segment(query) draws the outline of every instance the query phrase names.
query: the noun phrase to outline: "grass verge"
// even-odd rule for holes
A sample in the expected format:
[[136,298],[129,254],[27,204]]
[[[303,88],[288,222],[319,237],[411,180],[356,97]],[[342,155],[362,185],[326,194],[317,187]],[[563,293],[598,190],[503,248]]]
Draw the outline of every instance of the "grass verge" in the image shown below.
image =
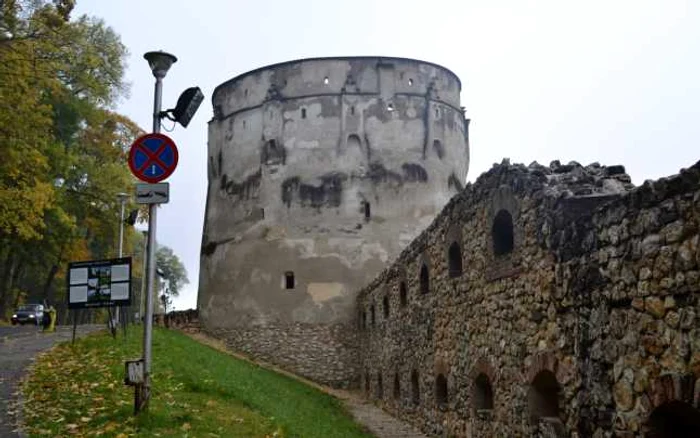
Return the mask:
[[345,438],[370,437],[347,414],[340,402],[330,396],[290,378],[237,359],[199,343],[177,332],[160,329],[155,330],[153,339],[152,397],[148,413],[133,417],[133,388],[124,386],[124,361],[141,355],[141,330],[131,329],[125,341],[121,336],[115,340],[106,333],[96,334],[77,341],[75,345],[63,344],[39,357],[22,386],[25,402],[23,414],[27,433],[31,436],[171,437],[341,437]]

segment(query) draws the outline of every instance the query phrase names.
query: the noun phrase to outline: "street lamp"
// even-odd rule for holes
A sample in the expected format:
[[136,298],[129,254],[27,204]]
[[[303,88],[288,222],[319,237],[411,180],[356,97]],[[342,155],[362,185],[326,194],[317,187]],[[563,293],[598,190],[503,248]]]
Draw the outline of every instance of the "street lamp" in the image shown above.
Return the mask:
[[126,202],[130,195],[122,192],[117,194],[117,198],[119,199],[120,203],[120,222],[119,235],[118,256],[120,259],[123,255],[123,239],[125,207]]
[[[136,371],[140,367],[135,362],[142,364],[142,378],[132,379],[136,384],[135,413],[147,408],[150,397],[150,379],[152,352],[151,347],[152,341],[153,307],[156,267],[156,225],[157,203],[149,203],[148,238],[146,264],[146,283],[143,352],[143,361],[131,361],[127,365],[134,362]],[[203,100],[203,95],[199,87],[192,87],[184,91],[178,100],[176,108],[165,111],[161,111],[162,101],[162,82],[171,67],[178,59],[173,55],[162,51],[152,51],[144,55],[155,78],[154,106],[153,111],[153,134],[159,134],[162,118],[170,118],[186,128]],[[135,173],[138,178],[143,179],[139,175]]]
[[[125,204],[130,195],[122,192],[117,194],[117,198],[119,199],[120,203],[120,223],[119,232],[118,253],[118,257],[122,259],[123,253],[123,242],[124,224]],[[119,306],[115,306],[114,321],[112,321],[112,328],[113,333],[116,333],[116,328],[120,320],[120,310]],[[125,323],[123,328],[126,328]]]
[[144,58],[148,61],[149,65],[154,76],[161,79],[165,77],[170,67],[178,60],[175,56],[166,52],[160,51],[151,51],[144,54]]
[[148,62],[154,77],[156,78],[154,98],[153,131],[155,133],[159,133],[160,131],[161,107],[162,103],[162,79],[164,79],[171,66],[178,60],[174,55],[161,51],[152,51],[147,53],[143,56]]
[[[137,386],[136,404],[135,408],[136,412],[147,408],[150,397],[150,380],[153,313],[153,301],[155,274],[156,222],[157,204],[149,204],[148,246],[147,269],[147,290],[145,300],[144,336],[143,379],[143,383],[140,388],[141,394]],[[159,134],[160,130],[162,97],[162,81],[170,68],[178,59],[173,55],[162,51],[153,51],[145,54],[144,57],[148,62],[155,79],[154,107],[153,112],[153,132]]]

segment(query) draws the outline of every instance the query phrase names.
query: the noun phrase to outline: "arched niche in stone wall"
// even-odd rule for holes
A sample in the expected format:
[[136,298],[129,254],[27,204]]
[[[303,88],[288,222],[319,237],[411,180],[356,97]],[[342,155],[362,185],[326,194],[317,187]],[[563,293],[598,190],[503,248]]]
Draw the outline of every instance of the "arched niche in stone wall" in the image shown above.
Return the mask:
[[434,360],[433,374],[434,378],[434,396],[435,406],[439,409],[443,411],[447,409],[451,396],[448,384],[448,381],[450,373],[450,369],[449,362],[445,356],[437,355]]
[[517,222],[520,212],[520,204],[511,187],[506,185],[502,185],[493,192],[488,208],[488,219],[487,228],[484,233],[488,241],[486,247],[488,248],[492,258],[496,263],[495,267],[503,267],[504,261],[507,265],[510,260],[510,255],[517,248],[519,240],[519,231],[517,228]]
[[286,150],[276,139],[272,138],[265,141],[264,142],[261,149],[261,164],[268,165],[282,165],[286,163]]
[[435,383],[435,398],[436,404],[440,409],[444,409],[447,407],[449,400],[448,388],[448,384],[447,377],[441,373],[436,376]]
[[383,381],[383,377],[381,371],[377,371],[377,383],[375,395],[377,399],[382,400],[384,396]]
[[470,397],[471,395],[471,407],[476,413],[494,409],[494,389],[499,377],[499,375],[491,362],[489,358],[481,356],[477,359],[471,368],[468,374],[468,381],[471,386]]
[[400,401],[401,399],[401,380],[399,371],[397,370],[395,374],[394,373],[393,388],[393,397],[396,401]]
[[366,396],[369,396],[370,392],[371,384],[371,380],[369,370],[365,370],[364,381],[364,387]]
[[419,261],[418,274],[419,293],[422,295],[426,295],[430,293],[431,273],[431,266],[429,258],[427,252],[424,252],[421,256]]
[[405,278],[400,278],[399,281],[398,294],[399,292],[399,306],[402,308],[406,306],[408,302],[408,288],[407,283]]
[[513,251],[514,247],[514,228],[512,216],[508,210],[502,208],[493,219],[491,231],[493,250],[495,256],[503,256]]
[[438,159],[442,160],[445,154],[445,149],[440,139],[434,139],[433,142],[433,150]]
[[445,255],[446,265],[448,269],[448,276],[451,278],[455,278],[461,276],[463,272],[463,263],[464,257],[462,235],[462,226],[458,219],[454,219],[455,222],[450,225],[445,235],[443,246]]
[[387,288],[384,288],[385,291],[382,300],[382,308],[383,318],[384,320],[388,320],[390,316],[390,309],[391,307],[390,302],[391,302],[389,293]]
[[669,401],[655,408],[651,413],[646,425],[648,438],[673,438],[700,437],[700,410],[685,402],[679,401]]
[[411,401],[414,406],[420,405],[420,380],[418,371],[414,368],[411,373],[411,380],[410,378],[411,386]]
[[[345,157],[346,160],[351,160],[351,162],[344,164],[351,165],[368,162],[370,157],[369,146],[364,143],[358,134],[353,133],[348,135],[340,151],[340,155]],[[352,162],[353,161],[357,161],[357,163]]]
[[534,421],[538,421],[544,418],[559,418],[560,412],[560,405],[559,400],[561,387],[553,372],[546,370],[542,370],[536,375],[530,384],[528,395],[528,404],[530,414]]
[[562,365],[556,352],[548,351],[536,354],[532,359],[530,364],[523,375],[523,383],[527,386],[528,408],[531,424],[536,425],[542,431],[560,431],[564,423],[562,408],[562,400],[563,388],[560,381],[566,377],[567,367]]
[[700,379],[696,379],[692,374],[683,374],[674,373],[662,375],[653,381],[648,392],[649,398],[653,407],[644,426],[644,431],[648,438],[700,437]]
[[494,401],[493,388],[489,377],[484,373],[480,373],[474,380],[473,384],[472,399],[475,411],[492,410],[494,406]]
[[389,293],[392,296],[396,295],[395,304],[396,302],[397,312],[404,308],[408,303],[408,282],[405,268],[398,260],[391,269],[392,272],[390,277],[386,283],[386,288]]

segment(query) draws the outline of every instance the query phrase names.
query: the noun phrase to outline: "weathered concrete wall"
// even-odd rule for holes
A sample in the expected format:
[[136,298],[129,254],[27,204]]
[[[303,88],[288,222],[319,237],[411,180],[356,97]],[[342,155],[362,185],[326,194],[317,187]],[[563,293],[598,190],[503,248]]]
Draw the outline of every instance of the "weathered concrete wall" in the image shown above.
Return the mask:
[[[434,435],[479,437],[524,436],[639,436],[662,423],[683,424],[685,408],[699,422],[698,401],[700,390],[700,339],[697,327],[700,253],[697,246],[700,223],[700,163],[677,176],[633,189],[621,166],[578,165],[526,166],[503,164],[486,173],[451,201],[434,222],[392,264],[358,295],[357,325],[360,331],[361,380],[367,394],[388,409]],[[508,233],[501,218],[512,217],[512,248],[508,248]],[[700,428],[687,435],[661,434],[657,436],[700,436]],[[420,278],[425,265],[427,285]]]
[[[202,250],[198,309],[206,329],[250,334],[231,337],[231,342],[252,354],[269,356],[271,350],[280,352],[279,362],[306,376],[329,382],[319,359],[301,347],[317,342],[329,368],[342,359],[346,373],[336,373],[337,384],[349,384],[355,377],[355,364],[346,363],[346,353],[333,345],[353,345],[350,333],[347,342],[334,337],[328,345],[318,334],[354,322],[356,291],[377,275],[428,224],[465,181],[469,160],[467,125],[459,100],[460,82],[452,72],[433,64],[408,59],[363,57],[300,60],[261,68],[233,79],[215,89],[213,100],[215,116],[209,127],[209,183]],[[291,327],[302,327],[287,348],[299,354],[283,354],[279,335]]]

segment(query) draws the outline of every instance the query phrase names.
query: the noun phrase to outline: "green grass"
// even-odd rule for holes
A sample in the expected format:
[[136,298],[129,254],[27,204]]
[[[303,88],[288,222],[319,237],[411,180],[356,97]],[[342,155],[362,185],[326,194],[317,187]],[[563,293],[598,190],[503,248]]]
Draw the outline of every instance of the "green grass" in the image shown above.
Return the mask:
[[131,330],[126,341],[120,336],[116,341],[103,332],[77,341],[75,345],[63,344],[38,359],[23,387],[25,399],[24,419],[29,436],[115,436],[121,438],[132,436],[147,437],[324,437],[370,437],[348,415],[339,401],[305,384],[217,351],[177,332],[156,329],[153,338],[152,395],[149,412],[133,417],[133,388],[124,386],[124,360],[139,358],[141,350],[141,331]]

